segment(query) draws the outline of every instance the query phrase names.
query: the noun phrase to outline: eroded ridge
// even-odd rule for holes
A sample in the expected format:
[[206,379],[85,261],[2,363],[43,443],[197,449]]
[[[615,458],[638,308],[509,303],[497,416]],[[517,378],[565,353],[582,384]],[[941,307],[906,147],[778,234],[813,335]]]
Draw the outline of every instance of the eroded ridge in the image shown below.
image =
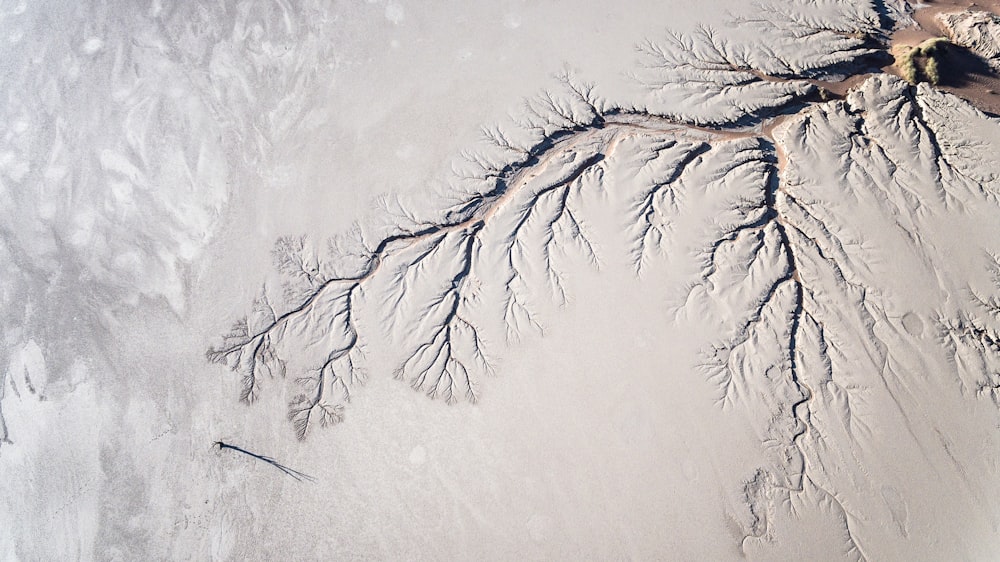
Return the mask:
[[[293,399],[289,415],[302,439],[315,422],[326,424],[340,422],[343,404],[350,400],[352,389],[364,380],[355,312],[363,289],[372,284],[384,286],[380,303],[389,329],[406,323],[408,354],[395,374],[428,395],[452,402],[462,397],[475,402],[477,395],[477,378],[491,371],[477,326],[468,319],[481,282],[477,274],[484,261],[483,240],[498,238],[506,244],[498,256],[506,275],[504,316],[512,336],[537,324],[524,304],[529,269],[540,259],[552,292],[560,292],[558,274],[547,264],[554,244],[575,240],[588,255],[593,256],[570,202],[570,193],[603,157],[599,149],[613,131],[605,132],[591,103],[579,92],[569,103],[546,97],[535,110],[555,131],[538,124],[547,139],[529,149],[522,149],[522,161],[483,174],[496,180],[493,188],[446,209],[447,220],[400,229],[369,247],[362,235],[339,241],[330,249],[346,259],[319,260],[301,239],[281,239],[275,250],[277,264],[288,280],[288,301],[300,296],[298,305],[278,314],[264,292],[246,318],[236,323],[221,345],[209,349],[209,360],[226,364],[243,375],[242,400],[252,403],[258,396],[262,375],[284,375],[291,361],[305,374],[296,380],[307,391]],[[524,235],[540,226],[548,235],[536,248]],[[283,349],[290,342],[297,347],[292,354]]]
[[[929,451],[951,445],[935,441],[919,402],[933,373],[948,373],[941,383],[952,387],[955,369],[946,367],[949,360],[959,363],[958,375],[978,395],[991,395],[992,376],[986,374],[998,359],[990,326],[995,298],[979,294],[973,306],[956,304],[951,295],[968,293],[964,280],[944,275],[957,248],[940,248],[952,223],[978,220],[972,209],[996,209],[997,179],[981,172],[997,164],[991,150],[974,140],[959,143],[956,132],[984,124],[995,135],[997,125],[962,102],[924,86],[915,89],[894,78],[879,76],[869,79],[843,101],[820,104],[785,122],[773,135],[786,160],[773,202],[793,270],[784,302],[776,290],[770,300],[787,315],[754,326],[781,334],[777,344],[751,334],[749,349],[734,362],[729,351],[720,381],[721,396],[729,396],[732,377],[757,377],[749,388],[766,388],[771,378],[761,376],[774,368],[766,352],[776,347],[787,349],[785,373],[796,385],[771,412],[793,412],[801,426],[782,432],[764,425],[762,435],[782,436],[794,460],[764,473],[775,484],[770,493],[819,498],[843,524],[853,558],[865,558],[864,540],[856,533],[866,518],[896,521],[904,537],[907,519],[894,495],[878,489],[867,489],[837,471],[839,466],[873,466],[874,459],[866,447],[896,447],[900,438],[910,442],[929,472],[964,479],[962,466],[928,455]],[[950,340],[955,359],[929,354],[921,342],[925,326],[934,326],[938,315],[957,306],[941,337]],[[776,507],[788,502],[763,492],[766,503],[753,511],[761,518],[776,517]],[[872,422],[894,419],[909,435],[886,434]],[[894,308],[923,299],[927,308],[892,318]],[[886,503],[872,506],[867,496],[883,494]],[[965,161],[956,157],[956,150],[968,150]],[[828,446],[832,442],[849,444],[841,449]],[[876,414],[873,404],[885,404]],[[765,523],[761,536],[770,534]]]
[[[277,266],[286,279],[285,304],[275,307],[264,289],[247,317],[237,322],[221,344],[209,349],[208,358],[243,374],[242,401],[256,401],[263,376],[283,376],[291,368],[302,391],[292,399],[289,414],[302,438],[313,424],[337,423],[354,388],[365,380],[356,313],[367,287],[376,286],[383,320],[390,331],[405,325],[407,353],[394,373],[416,389],[449,402],[478,399],[478,380],[493,371],[481,330],[483,295],[496,298],[507,342],[542,328],[531,301],[565,302],[566,290],[559,263],[571,253],[597,267],[601,261],[586,225],[585,198],[602,188],[609,154],[631,134],[664,135],[656,147],[642,147],[655,155],[670,155],[644,191],[628,208],[631,261],[637,274],[663,249],[669,230],[676,227],[681,184],[702,181],[687,179],[690,164],[705,158],[711,138],[750,139],[755,132],[741,127],[808,101],[817,88],[793,73],[807,71],[813,76],[833,75],[848,60],[870,53],[864,40],[848,37],[827,24],[793,21],[798,34],[812,28],[824,41],[827,57],[804,56],[799,63],[761,69],[766,53],[742,46],[705,27],[688,36],[670,35],[663,44],[643,43],[646,76],[637,75],[661,101],[679,86],[686,98],[679,112],[615,104],[596,96],[592,87],[562,75],[563,92],[546,92],[526,102],[524,110],[509,126],[484,129],[488,147],[465,153],[465,162],[455,167],[456,182],[442,198],[450,203],[434,218],[418,220],[400,209],[401,223],[373,244],[360,229],[336,243],[324,260],[302,239],[282,238],[274,249]],[[757,193],[721,212],[732,214],[732,224],[740,224],[750,212],[774,214]],[[750,162],[763,162],[756,140],[753,148],[741,149],[735,170]],[[749,106],[733,106],[733,100],[753,100]],[[723,226],[721,236],[738,236]],[[699,129],[700,124],[713,124],[716,129]],[[701,97],[689,95],[696,85]]]
[[[586,191],[601,190],[609,153],[631,136],[682,131],[651,116],[623,112],[602,118],[584,97],[576,101],[588,105],[591,122],[578,123],[554,141],[546,140],[545,151],[524,150],[531,166],[518,166],[499,173],[496,187],[444,211],[452,220],[413,230],[402,230],[380,241],[375,247],[354,253],[355,272],[337,275],[320,261],[301,239],[281,239],[275,249],[276,262],[287,280],[287,300],[299,299],[299,304],[279,314],[263,290],[247,317],[237,322],[221,344],[208,350],[209,360],[227,364],[243,375],[242,401],[257,400],[263,376],[284,376],[290,365],[301,373],[295,380],[305,391],[293,400],[289,414],[302,438],[314,423],[337,423],[354,387],[364,381],[356,313],[365,287],[375,287],[385,329],[405,332],[407,354],[394,375],[429,396],[452,402],[462,398],[475,402],[480,379],[492,371],[480,329],[483,297],[499,310],[508,342],[542,329],[531,302],[565,302],[566,292],[559,263],[572,254],[597,267],[600,260],[586,225],[582,200]],[[687,168],[710,149],[695,130],[693,139],[660,139],[650,151],[667,163],[657,162],[646,188],[625,212],[637,220],[630,234],[630,254],[637,274],[661,248],[671,213],[677,211],[678,186],[700,180],[688,178]],[[735,163],[736,168],[755,160],[749,146]],[[730,164],[732,154],[715,155]],[[294,353],[285,348],[294,341]]]
[[[597,267],[598,257],[581,215],[581,191],[600,187],[607,151],[627,133],[643,132],[648,125],[623,114],[603,118],[586,90],[571,85],[569,102],[546,96],[532,108],[538,121],[531,122],[545,138],[530,148],[514,148],[504,136],[493,137],[494,146],[522,155],[519,163],[499,165],[476,159],[477,178],[494,178],[491,190],[469,195],[442,212],[446,220],[401,229],[371,247],[358,235],[353,244],[340,240],[333,249],[348,257],[328,265],[301,239],[280,239],[275,250],[276,263],[287,280],[285,299],[299,304],[279,314],[263,290],[248,316],[236,323],[221,345],[209,349],[209,360],[226,364],[243,375],[242,401],[256,401],[263,376],[283,376],[290,367],[304,374],[295,379],[305,391],[291,402],[289,415],[302,438],[316,422],[325,425],[341,421],[343,404],[350,400],[352,390],[365,379],[355,310],[365,302],[378,306],[384,330],[404,333],[406,354],[394,375],[435,399],[477,401],[479,380],[492,371],[480,329],[484,293],[497,308],[509,342],[542,327],[529,303],[539,299],[561,303],[567,297],[558,263],[571,253]],[[671,143],[696,155],[704,143]],[[646,235],[637,240],[638,255],[644,255]],[[377,297],[364,299],[363,293],[369,286]],[[641,213],[651,218],[651,201]]]
[[953,317],[940,319],[940,339],[950,355],[964,392],[988,399],[1000,407],[1000,255],[989,253],[989,269],[993,294],[988,294],[969,288],[969,309]]
[[[868,519],[892,519],[906,535],[906,517],[892,491],[867,490],[834,468],[848,464],[871,464],[869,443],[892,446],[871,422],[873,403],[890,404],[891,413],[879,413],[908,428],[917,452],[940,446],[911,429],[931,422],[912,416],[918,384],[908,373],[959,372],[962,382],[980,395],[997,396],[997,298],[975,292],[970,306],[956,308],[949,296],[967,287],[946,275],[949,252],[921,235],[997,199],[996,161],[988,156],[998,137],[984,114],[924,85],[915,88],[886,75],[873,77],[840,101],[814,101],[816,86],[802,77],[833,76],[856,58],[870,55],[869,37],[851,36],[843,26],[823,24],[813,31],[838,47],[811,66],[782,62],[773,76],[755,62],[763,51],[739,47],[706,30],[642,47],[658,80],[646,83],[661,102],[697,84],[701,97],[671,102],[672,111],[613,103],[597,96],[592,88],[563,75],[564,91],[533,98],[511,126],[485,129],[488,148],[468,153],[438,215],[422,220],[400,211],[400,223],[371,244],[362,228],[334,242],[324,260],[303,239],[281,239],[274,253],[288,284],[284,306],[272,306],[266,291],[209,357],[243,374],[243,401],[256,400],[263,378],[296,373],[296,393],[288,412],[301,439],[317,424],[337,423],[355,388],[364,381],[361,315],[367,309],[400,345],[394,375],[434,399],[477,401],[482,379],[494,371],[490,341],[513,341],[542,330],[545,310],[568,300],[566,272],[572,264],[625,263],[639,276],[671,254],[698,255],[699,279],[685,290],[677,312],[693,311],[715,323],[716,343],[704,353],[703,369],[721,409],[740,411],[767,449],[767,461],[744,482],[746,549],[776,533],[774,522],[804,502],[817,506],[842,528],[845,556],[867,558],[855,507],[876,492],[887,499]],[[894,316],[891,291],[909,291],[916,282],[938,307]],[[940,336],[949,342],[952,358],[917,353],[923,328],[941,318]],[[607,232],[593,227],[600,212],[618,217],[619,232]],[[888,253],[917,265],[901,274],[886,265]],[[753,105],[732,105],[734,87],[745,101],[748,86],[756,92]],[[979,134],[962,133],[955,123],[987,123]],[[779,124],[762,119],[795,111]],[[955,466],[931,466],[938,474],[956,470]],[[828,447],[829,440],[850,444],[841,450]],[[808,36],[809,17],[797,22]]]

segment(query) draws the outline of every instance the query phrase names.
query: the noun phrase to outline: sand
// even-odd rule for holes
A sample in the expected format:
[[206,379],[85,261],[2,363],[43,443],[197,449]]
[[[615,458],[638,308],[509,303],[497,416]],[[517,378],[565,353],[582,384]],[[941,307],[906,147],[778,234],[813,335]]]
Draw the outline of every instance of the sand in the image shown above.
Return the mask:
[[[978,108],[993,115],[1000,115],[1000,78],[973,54],[966,51],[956,50],[949,54],[946,73],[939,88],[967,100]],[[925,2],[918,4],[913,16],[917,25],[896,30],[890,38],[894,53],[900,53],[902,49],[918,45],[924,41],[937,37],[953,38],[939,18],[944,15],[959,13],[965,10],[982,11],[1000,15],[1000,2],[969,2],[957,1],[947,1]],[[901,76],[894,64],[883,68],[884,71]]]
[[1000,261],[998,125],[980,75],[961,74],[966,83],[912,86],[883,70],[892,44],[921,40],[940,5],[916,11],[913,31],[901,3],[773,2],[752,6],[719,0],[694,8],[677,3],[501,5],[370,3],[350,7],[260,2],[190,6],[21,5],[5,8],[5,118],[0,140],[0,300],[6,313],[0,377],[0,554],[9,559],[407,559],[675,559],[924,560],[997,558],[1000,508],[990,499],[1000,479]]

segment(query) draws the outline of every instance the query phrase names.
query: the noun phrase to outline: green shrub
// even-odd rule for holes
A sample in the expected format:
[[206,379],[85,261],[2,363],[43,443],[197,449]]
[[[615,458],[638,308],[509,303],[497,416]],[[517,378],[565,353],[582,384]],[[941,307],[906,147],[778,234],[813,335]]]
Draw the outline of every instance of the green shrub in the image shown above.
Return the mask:
[[924,67],[923,72],[929,82],[933,85],[937,85],[940,81],[940,77],[937,58],[931,56],[927,61]]
[[909,83],[915,85],[922,81],[927,81],[936,86],[940,81],[942,58],[949,43],[948,39],[941,37],[937,37],[926,40],[916,47],[901,46],[895,50],[901,53],[897,58],[896,64],[903,78]]
[[928,39],[921,43],[918,48],[920,50],[920,54],[925,57],[932,57],[942,53],[948,44],[950,43],[948,39],[943,37],[936,37],[934,38]]
[[915,59],[919,49],[915,48],[907,48],[903,47],[907,50],[898,58],[897,65],[904,79],[911,84],[917,84],[919,80],[919,76],[920,72]]

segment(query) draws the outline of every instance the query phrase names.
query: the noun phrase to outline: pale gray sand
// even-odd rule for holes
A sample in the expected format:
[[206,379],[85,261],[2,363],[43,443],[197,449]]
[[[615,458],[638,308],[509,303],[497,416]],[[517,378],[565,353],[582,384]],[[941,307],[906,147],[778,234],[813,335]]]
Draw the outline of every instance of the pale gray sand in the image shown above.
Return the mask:
[[957,97],[881,73],[891,32],[910,23],[901,3],[788,1],[753,6],[721,1],[690,6],[682,3],[487,5],[378,3],[347,7],[259,2],[170,7],[12,5],[4,8],[7,99],[0,148],[4,330],[1,407],[7,435],[0,447],[0,553],[10,559],[810,559],[992,559],[1000,549],[1000,505],[990,500],[1000,478],[1000,308],[999,123]]

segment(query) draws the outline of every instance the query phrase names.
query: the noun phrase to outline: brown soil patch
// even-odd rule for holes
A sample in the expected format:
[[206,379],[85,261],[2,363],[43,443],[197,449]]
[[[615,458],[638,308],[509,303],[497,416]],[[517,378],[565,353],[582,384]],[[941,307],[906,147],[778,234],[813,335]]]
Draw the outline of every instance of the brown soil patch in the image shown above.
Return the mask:
[[[949,45],[940,57],[941,81],[937,87],[965,99],[981,110],[994,115],[1000,115],[1000,77],[978,56],[966,49],[957,45]],[[938,14],[970,10],[986,11],[1000,15],[1000,0],[936,0],[913,3],[916,9],[912,18],[917,22],[916,26],[896,31],[891,38],[891,50],[894,54],[907,47],[913,47],[932,37],[949,37],[936,18]],[[882,68],[885,72],[902,77],[897,65],[893,64]]]

